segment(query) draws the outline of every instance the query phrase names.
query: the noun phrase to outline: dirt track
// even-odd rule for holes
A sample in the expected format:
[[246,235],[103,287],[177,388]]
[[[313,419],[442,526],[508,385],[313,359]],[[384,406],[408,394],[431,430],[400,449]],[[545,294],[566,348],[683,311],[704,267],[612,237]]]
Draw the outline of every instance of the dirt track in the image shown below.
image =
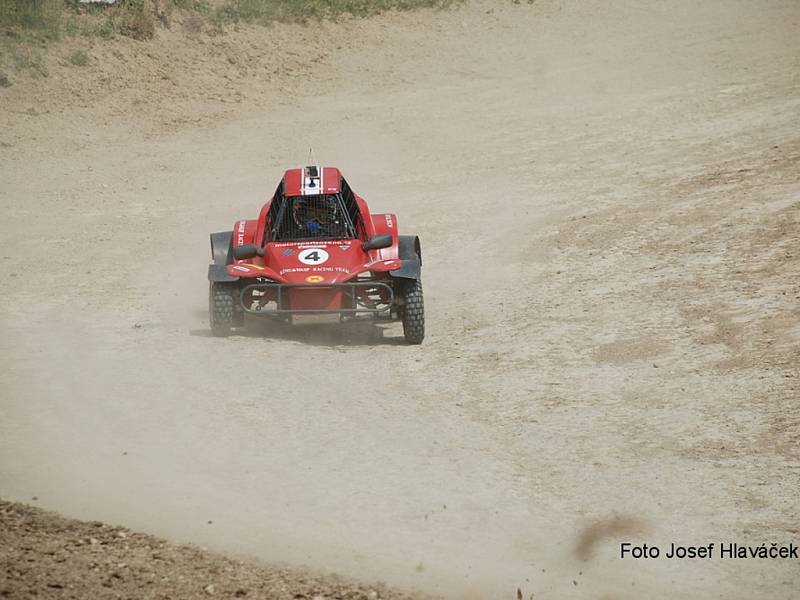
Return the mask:
[[[260,79],[218,118],[165,92],[169,115],[155,101],[133,116],[119,117],[120,89],[85,107],[62,106],[35,116],[13,87],[1,112],[0,164],[3,398],[0,408],[0,497],[37,503],[77,518],[99,519],[228,552],[320,568],[456,596],[511,597],[518,587],[539,597],[651,597],[668,587],[670,597],[792,598],[800,585],[797,561],[619,561],[617,540],[601,535],[582,561],[580,543],[599,530],[650,543],[799,542],[800,422],[797,411],[800,344],[798,225],[800,221],[800,9],[795,1],[633,2],[570,3],[553,0],[517,7],[479,1],[453,13],[413,13],[323,27],[330,39],[359,37],[293,78]],[[422,236],[429,334],[421,348],[402,345],[399,328],[280,328],[227,339],[209,338],[205,313],[208,234],[256,212],[286,166],[303,164],[312,144],[321,163],[337,164],[374,209],[397,212],[402,230]],[[303,58],[304,43],[297,39],[286,53]]]

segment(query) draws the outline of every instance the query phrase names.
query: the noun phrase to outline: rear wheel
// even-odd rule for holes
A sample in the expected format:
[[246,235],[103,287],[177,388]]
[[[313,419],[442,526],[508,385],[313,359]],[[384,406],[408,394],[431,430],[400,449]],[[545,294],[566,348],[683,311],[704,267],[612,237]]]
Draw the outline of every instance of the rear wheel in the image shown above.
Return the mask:
[[425,323],[423,293],[421,281],[417,280],[410,280],[404,284],[402,294],[402,302],[399,312],[402,320],[405,339],[409,344],[419,344],[423,341],[425,333]]
[[239,304],[239,293],[238,286],[230,283],[211,282],[209,292],[209,319],[212,333],[216,336],[227,336],[231,334],[233,328],[243,324],[243,312]]

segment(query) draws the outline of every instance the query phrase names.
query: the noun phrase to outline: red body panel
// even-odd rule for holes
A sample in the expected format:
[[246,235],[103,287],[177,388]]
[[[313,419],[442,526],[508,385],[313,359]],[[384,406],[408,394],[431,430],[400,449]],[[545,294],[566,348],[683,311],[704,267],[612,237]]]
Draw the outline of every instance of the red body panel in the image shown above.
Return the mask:
[[256,232],[258,224],[257,220],[243,220],[235,222],[234,226],[233,247],[256,243]]
[[368,206],[364,199],[356,194],[355,198],[359,211],[364,218],[365,233],[366,233],[365,240],[375,235],[375,227],[372,221]]
[[328,194],[333,194],[341,192],[341,173],[336,167],[323,167],[322,170],[323,173],[322,178],[322,185],[323,193]]
[[285,196],[294,196],[301,195],[303,180],[303,169],[299,168],[291,169],[286,171],[283,178],[284,192]]
[[321,288],[317,289],[301,288],[293,288],[288,290],[288,308],[304,310],[332,310],[342,308],[343,293],[341,289],[333,288]]
[[380,250],[375,251],[377,260],[390,260],[399,258],[398,234],[397,219],[394,214],[387,213],[385,214],[374,214],[370,215],[370,219],[373,225],[374,235],[386,234],[387,233],[391,234],[393,242],[391,246]]

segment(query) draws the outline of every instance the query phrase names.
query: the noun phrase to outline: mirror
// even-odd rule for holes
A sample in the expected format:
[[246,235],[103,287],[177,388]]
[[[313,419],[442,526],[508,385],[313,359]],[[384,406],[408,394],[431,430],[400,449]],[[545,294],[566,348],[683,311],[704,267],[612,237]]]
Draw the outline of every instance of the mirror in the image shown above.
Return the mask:
[[263,256],[264,252],[263,249],[259,248],[254,244],[246,244],[244,245],[233,247],[233,257],[237,260],[249,259],[258,256]]
[[362,244],[362,248],[365,252],[370,250],[386,248],[392,245],[392,238],[391,234],[381,234],[371,237],[369,240]]

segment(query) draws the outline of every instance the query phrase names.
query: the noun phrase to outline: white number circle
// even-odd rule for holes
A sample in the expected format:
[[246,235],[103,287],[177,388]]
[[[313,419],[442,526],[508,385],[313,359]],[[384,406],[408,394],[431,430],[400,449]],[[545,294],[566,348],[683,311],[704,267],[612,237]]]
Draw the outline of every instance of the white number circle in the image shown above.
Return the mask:
[[325,250],[318,248],[309,248],[299,252],[298,258],[301,263],[308,265],[319,265],[324,263],[329,259],[329,254]]

